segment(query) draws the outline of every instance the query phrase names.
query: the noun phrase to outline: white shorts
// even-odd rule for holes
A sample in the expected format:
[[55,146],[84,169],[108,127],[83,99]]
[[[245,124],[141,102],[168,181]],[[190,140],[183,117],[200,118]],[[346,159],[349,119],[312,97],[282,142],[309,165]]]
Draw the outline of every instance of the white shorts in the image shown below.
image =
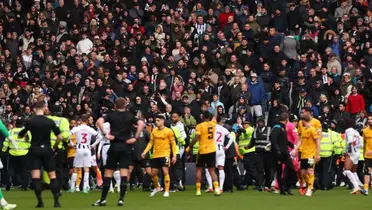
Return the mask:
[[91,166],[91,150],[89,149],[78,149],[76,150],[76,154],[75,156],[73,166],[74,164],[74,168],[90,168]]
[[222,152],[217,151],[216,154],[216,167],[220,166],[224,166],[225,164],[225,152],[222,151]]
[[107,154],[110,147],[110,145],[104,145],[102,148],[102,156],[101,154],[103,166],[105,166],[107,163],[107,156],[108,156]]
[[349,154],[349,156],[354,165],[358,165],[358,164],[360,157],[360,153],[353,153]]

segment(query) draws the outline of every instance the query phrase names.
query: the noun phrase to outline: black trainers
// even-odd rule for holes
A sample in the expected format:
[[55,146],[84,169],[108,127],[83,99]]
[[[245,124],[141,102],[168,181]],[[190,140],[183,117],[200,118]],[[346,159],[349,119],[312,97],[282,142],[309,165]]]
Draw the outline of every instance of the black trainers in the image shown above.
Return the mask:
[[54,204],[55,209],[56,208],[60,208],[61,207],[61,203],[60,205],[59,201],[56,201]]
[[290,189],[288,189],[284,192],[286,192],[286,194],[293,196],[294,195]]
[[124,201],[123,200],[119,200],[117,204],[117,206],[123,206],[124,205]]
[[102,200],[98,200],[93,204],[91,205],[96,207],[99,206],[106,206],[106,200],[100,201]]
[[38,202],[38,205],[37,203],[36,208],[44,208],[44,203],[42,202]]

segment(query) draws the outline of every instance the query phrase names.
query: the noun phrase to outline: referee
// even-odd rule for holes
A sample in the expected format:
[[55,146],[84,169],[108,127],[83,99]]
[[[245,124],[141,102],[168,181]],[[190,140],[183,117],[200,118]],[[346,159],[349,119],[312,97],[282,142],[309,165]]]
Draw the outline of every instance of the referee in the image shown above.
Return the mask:
[[[107,163],[105,170],[101,199],[97,200],[92,206],[106,206],[106,199],[109,189],[111,180],[114,172],[119,166],[121,179],[120,188],[120,197],[117,206],[123,206],[124,202],[124,197],[127,189],[128,179],[128,170],[131,159],[130,146],[127,144],[134,144],[139,137],[145,125],[144,125],[143,121],[139,120],[126,109],[127,103],[124,98],[118,98],[115,102],[115,107],[116,111],[110,113],[105,116],[98,119],[97,122],[97,126],[101,131],[105,131],[104,126],[104,122],[109,122],[111,129],[110,134],[104,133],[107,139],[111,141],[111,145],[108,151]],[[134,136],[131,139],[131,130],[133,125],[137,125],[137,130]]]
[[[29,152],[29,157],[31,161],[31,168],[32,182],[36,196],[38,201],[37,208],[41,208],[44,207],[41,195],[42,190],[41,187],[40,171],[42,166],[46,172],[47,170],[50,180],[50,187],[54,197],[54,207],[61,207],[59,202],[60,192],[60,188],[58,182],[56,178],[55,167],[54,152],[58,149],[58,145],[62,139],[59,128],[56,125],[54,121],[44,116],[44,110],[47,108],[44,101],[37,101],[34,106],[35,116],[28,121],[27,121],[24,129],[20,131],[19,138],[24,138],[28,131],[30,131],[32,136],[31,145]],[[50,135],[52,131],[57,137],[55,144],[51,146],[51,142]]]

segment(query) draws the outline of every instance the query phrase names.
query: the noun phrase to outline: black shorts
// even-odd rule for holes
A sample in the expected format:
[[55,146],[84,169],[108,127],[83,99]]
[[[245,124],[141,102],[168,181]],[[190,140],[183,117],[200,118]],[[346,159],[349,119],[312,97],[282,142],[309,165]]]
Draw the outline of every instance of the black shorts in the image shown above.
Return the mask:
[[49,148],[33,147],[35,148],[31,148],[28,154],[29,154],[29,159],[31,162],[31,170],[39,170],[43,167],[46,172],[56,171],[55,170],[55,166],[56,168],[55,162],[53,149]]
[[372,159],[366,158],[365,157],[365,161],[364,161],[366,169],[367,168],[372,168]]
[[216,162],[216,153],[214,152],[206,154],[198,154],[197,157],[196,166],[199,167],[215,168]]
[[73,169],[74,168],[73,165],[74,161],[74,157],[70,157],[67,159],[68,169]]
[[123,169],[128,169],[131,162],[130,151],[126,150],[116,150],[111,147],[107,153],[107,163],[105,167],[105,168],[110,170]]
[[134,167],[137,167],[138,166],[142,168],[149,168],[151,166],[150,161],[149,159],[144,159],[140,160],[136,159],[132,159],[131,163],[130,165]]
[[151,160],[151,168],[155,168],[159,169],[163,167],[169,167],[170,165],[170,158],[166,157],[161,157],[163,158],[155,158]]
[[315,166],[315,161],[315,159],[314,161],[313,159],[314,163],[312,164],[309,163],[309,159],[301,159],[300,162],[300,169],[307,169],[314,168]]

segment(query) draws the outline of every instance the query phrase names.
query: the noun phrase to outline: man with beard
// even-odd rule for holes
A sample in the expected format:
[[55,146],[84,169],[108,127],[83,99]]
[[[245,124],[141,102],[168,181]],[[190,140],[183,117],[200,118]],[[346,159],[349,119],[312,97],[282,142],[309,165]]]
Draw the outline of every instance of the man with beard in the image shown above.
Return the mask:
[[180,121],[180,114],[176,112],[173,112],[171,116],[171,125],[170,127],[174,133],[177,146],[177,160],[176,164],[171,166],[171,173],[172,177],[173,187],[179,189],[177,190],[183,191],[184,189],[183,182],[185,174],[184,173],[185,164],[185,160],[183,156],[186,142],[185,141],[187,137],[185,130],[184,124]]

